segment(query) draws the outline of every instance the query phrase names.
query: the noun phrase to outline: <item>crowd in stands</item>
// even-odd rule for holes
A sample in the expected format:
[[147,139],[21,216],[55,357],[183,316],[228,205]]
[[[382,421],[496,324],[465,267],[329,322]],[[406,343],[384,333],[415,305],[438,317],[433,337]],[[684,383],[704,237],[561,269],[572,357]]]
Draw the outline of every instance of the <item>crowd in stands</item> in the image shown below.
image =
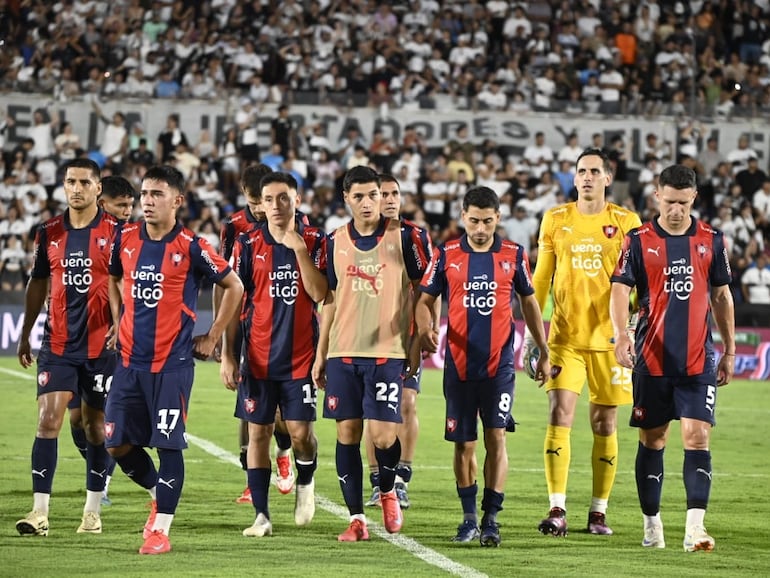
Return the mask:
[[[768,161],[760,158],[747,137],[721,151],[702,124],[738,117],[770,118],[770,3],[737,1],[643,2],[588,0],[581,2],[535,0],[530,2],[425,0],[392,3],[361,0],[270,1],[98,0],[0,0],[0,90],[46,93],[55,101],[81,100],[103,120],[98,151],[86,151],[70,125],[57,119],[53,106],[35,111],[34,122],[21,142],[5,143],[5,134],[15,119],[0,112],[0,148],[4,149],[0,195],[0,285],[13,290],[23,284],[36,224],[61,210],[65,201],[58,178],[63,162],[85,153],[100,161],[106,174],[124,174],[137,185],[146,167],[156,162],[174,163],[189,179],[185,220],[216,245],[220,220],[243,204],[237,185],[241,169],[257,161],[298,176],[309,220],[330,230],[348,218],[339,194],[341,174],[352,166],[368,164],[396,176],[405,195],[404,214],[432,230],[437,242],[457,234],[462,195],[473,183],[493,187],[504,201],[501,233],[525,245],[536,260],[539,217],[546,208],[570,199],[576,155],[587,146],[605,147],[615,167],[614,200],[638,211],[644,220],[654,216],[654,188],[658,172],[671,161],[692,165],[700,177],[699,215],[727,232],[735,277],[734,293],[738,301],[770,304],[770,183]],[[464,126],[442,148],[429,148],[418,131],[409,126],[396,143],[381,133],[365,135],[352,130],[339,141],[331,141],[322,123],[297,129],[291,117],[291,105],[314,103],[350,106],[522,111],[588,116],[595,125],[605,115],[669,115],[680,129],[675,142],[665,142],[653,132],[643,142],[642,163],[635,166],[623,136],[604,143],[600,132],[588,143],[571,134],[566,142],[550,143],[539,133],[520,156],[490,140],[472,143]],[[189,135],[173,113],[162,133],[149,135],[138,121],[129,126],[120,111],[107,118],[100,108],[106,99],[197,98],[220,103],[237,93],[239,101],[223,140],[215,142],[207,130]],[[280,104],[267,142],[261,142],[255,124],[265,103]]]

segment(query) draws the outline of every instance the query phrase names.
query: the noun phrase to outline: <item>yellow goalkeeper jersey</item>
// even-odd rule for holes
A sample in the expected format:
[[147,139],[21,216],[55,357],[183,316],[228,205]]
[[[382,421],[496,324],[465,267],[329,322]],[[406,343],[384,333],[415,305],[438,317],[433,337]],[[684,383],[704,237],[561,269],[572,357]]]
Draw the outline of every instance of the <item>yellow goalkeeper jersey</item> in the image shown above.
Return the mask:
[[549,332],[549,344],[568,346],[575,349],[604,351],[613,349],[611,341],[613,333],[609,312],[610,279],[616,265],[624,237],[630,230],[642,225],[638,215],[613,203],[606,203],[602,211],[594,215],[586,215],[578,212],[576,202],[551,208],[545,213],[541,223],[537,264],[533,279],[536,297],[542,311],[551,287],[553,294],[553,311]]

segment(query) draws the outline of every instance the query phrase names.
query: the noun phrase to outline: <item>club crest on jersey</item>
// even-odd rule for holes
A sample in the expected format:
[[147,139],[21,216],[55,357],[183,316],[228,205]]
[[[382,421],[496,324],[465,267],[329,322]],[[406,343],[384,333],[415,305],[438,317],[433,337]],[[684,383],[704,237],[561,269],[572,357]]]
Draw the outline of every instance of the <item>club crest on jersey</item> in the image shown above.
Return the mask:
[[41,387],[45,387],[48,383],[50,379],[50,373],[51,372],[45,371],[38,373],[38,379],[37,377],[38,385]]
[[457,420],[454,418],[447,418],[446,421],[446,430],[449,432],[453,432],[456,430],[457,426]]
[[96,239],[96,243],[99,250],[104,250],[107,245],[108,245],[109,241],[106,237],[99,237]]
[[329,410],[334,411],[336,410],[338,406],[339,400],[337,396],[327,396],[326,401],[327,406]]
[[175,253],[171,253],[170,258],[174,266],[179,266],[183,260],[184,256],[182,253],[178,252],[173,252]]
[[618,230],[618,227],[611,225],[606,225],[602,227],[602,229],[604,234],[608,239],[612,239],[616,234]]
[[115,425],[114,422],[105,422],[104,425],[105,438],[111,439],[114,432]]
[[255,411],[256,407],[256,402],[254,399],[248,398],[244,400],[244,407],[246,412],[248,413],[252,413]]
[[506,260],[499,263],[501,268],[505,274],[509,274],[512,268],[512,266],[511,262]]
[[699,257],[704,258],[708,252],[708,249],[705,244],[699,243],[696,247],[696,251]]

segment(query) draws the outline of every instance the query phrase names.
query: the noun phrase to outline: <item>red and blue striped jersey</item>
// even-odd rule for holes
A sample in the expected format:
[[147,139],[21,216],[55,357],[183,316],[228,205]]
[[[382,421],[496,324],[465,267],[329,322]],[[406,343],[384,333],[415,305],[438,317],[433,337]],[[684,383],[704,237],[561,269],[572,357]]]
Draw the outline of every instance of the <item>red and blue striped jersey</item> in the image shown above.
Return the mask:
[[[247,339],[245,362],[251,375],[257,379],[280,380],[303,379],[309,377],[318,340],[318,325],[315,303],[305,291],[294,251],[274,240],[264,223],[237,238],[233,254],[234,269],[244,284],[244,300],[241,316],[242,333]],[[309,255],[315,266],[324,273],[326,268],[326,238],[324,232],[317,228],[305,225],[298,221],[298,233],[303,237]]]
[[444,295],[448,309],[448,321],[445,363],[455,371],[461,381],[474,381],[514,372],[514,324],[513,303],[514,293],[524,296],[532,295],[534,291],[527,254],[521,245],[496,236],[490,251],[474,252],[467,240],[466,234],[435,249],[430,267],[423,278],[420,290],[436,297]]
[[635,338],[636,362],[634,371],[647,375],[672,377],[693,376],[717,371],[711,329],[710,293],[712,287],[727,285],[731,280],[731,271],[722,233],[701,221],[694,219],[691,226],[684,235],[670,235],[653,220],[627,234],[612,281],[637,288],[640,310]]
[[226,261],[218,255],[208,242],[179,224],[161,240],[156,241],[148,238],[145,222],[124,225],[117,235],[110,263],[110,275],[122,278],[123,286],[118,346],[124,366],[155,373],[193,366],[192,343],[199,289],[204,278],[218,284],[231,270]]
[[76,360],[96,359],[105,354],[106,335],[111,323],[108,294],[109,265],[110,251],[119,224],[115,218],[99,209],[96,217],[87,227],[76,229],[71,226],[68,211],[43,223],[38,229],[35,241],[31,277],[38,279],[50,279],[50,292],[48,302],[48,312],[41,349]]
[[236,212],[223,220],[220,233],[220,254],[228,261],[232,255],[235,243],[241,233],[247,232],[254,228],[260,222],[254,216],[248,207]]

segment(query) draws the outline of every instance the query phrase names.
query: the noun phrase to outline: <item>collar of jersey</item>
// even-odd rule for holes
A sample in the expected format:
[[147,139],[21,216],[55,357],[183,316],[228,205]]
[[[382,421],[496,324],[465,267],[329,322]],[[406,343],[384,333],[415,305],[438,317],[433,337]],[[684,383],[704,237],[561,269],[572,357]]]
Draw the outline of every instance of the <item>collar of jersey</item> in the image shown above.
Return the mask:
[[146,228],[147,225],[146,222],[142,222],[142,226],[140,228],[140,237],[143,241],[163,243],[167,242],[173,239],[178,234],[182,227],[181,223],[177,221],[173,229],[162,238],[158,240],[151,239],[147,233]]
[[[466,232],[460,239],[460,245],[463,251],[469,253],[475,253],[474,249],[470,245],[468,241],[468,236]],[[502,240],[497,233],[494,233],[494,240],[491,246],[487,252],[499,252],[501,248]]]
[[385,230],[385,226],[388,219],[381,215],[380,217],[380,221],[376,230],[370,235],[361,235],[355,228],[352,219],[348,224],[348,232],[351,240],[355,240],[364,237],[380,237],[384,234]]

